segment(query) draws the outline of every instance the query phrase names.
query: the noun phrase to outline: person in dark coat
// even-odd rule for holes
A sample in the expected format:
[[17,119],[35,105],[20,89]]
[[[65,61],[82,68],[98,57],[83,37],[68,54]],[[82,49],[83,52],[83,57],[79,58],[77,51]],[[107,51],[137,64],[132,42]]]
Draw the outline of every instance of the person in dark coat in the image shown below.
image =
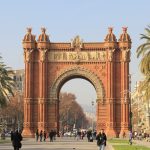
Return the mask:
[[103,128],[100,133],[96,136],[97,144],[99,148],[99,150],[104,150],[106,145],[107,138],[105,133],[104,132]]
[[40,142],[42,142],[43,135],[43,131],[41,129],[40,134]]
[[52,129],[49,133],[50,142],[53,142],[54,132]]
[[88,131],[87,132],[87,137],[89,143],[90,141],[91,136],[92,138],[92,131],[90,130]]
[[44,131],[43,135],[44,139],[44,143],[46,140],[46,131]]
[[35,135],[36,133],[36,141],[38,141],[39,137],[39,130],[37,128]]
[[17,129],[12,135],[11,139],[13,144],[14,150],[19,150],[22,146],[22,142],[21,144],[22,138],[22,136],[20,132],[19,133]]

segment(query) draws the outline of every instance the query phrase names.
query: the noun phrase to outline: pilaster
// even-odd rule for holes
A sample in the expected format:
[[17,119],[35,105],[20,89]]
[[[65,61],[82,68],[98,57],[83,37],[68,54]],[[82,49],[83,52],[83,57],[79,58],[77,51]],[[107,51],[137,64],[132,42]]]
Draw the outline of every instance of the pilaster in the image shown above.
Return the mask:
[[39,94],[38,111],[39,115],[38,120],[38,126],[39,130],[47,131],[47,112],[47,97],[48,99],[47,87],[48,87],[47,83],[48,77],[47,79],[48,74],[47,69],[47,54],[49,47],[49,38],[46,34],[45,32],[46,30],[45,28],[41,28],[42,32],[41,36],[40,34],[39,36],[37,44],[38,51],[39,57],[39,86],[40,84],[39,90]]
[[33,63],[35,47],[36,42],[35,40],[35,36],[31,34],[31,28],[27,28],[27,33],[24,38],[23,41],[24,54],[25,68],[25,81],[24,98],[24,110],[25,114],[24,121],[24,125],[23,136],[28,137],[33,137],[34,135],[34,128],[33,124],[34,120],[33,115],[33,82]]
[[127,27],[123,27],[123,32],[120,37],[119,42],[119,47],[121,51],[121,130],[120,135],[121,137],[124,131],[127,135],[129,128],[129,106],[130,102],[129,95],[130,94],[129,87],[129,69],[130,55],[131,41],[130,37],[127,33]]
[[112,32],[113,29],[111,28],[109,28],[109,32],[105,39],[105,45],[104,43],[105,49],[107,52],[107,59],[106,63],[107,71],[107,93],[106,97],[107,105],[107,110],[108,114],[107,123],[106,123],[107,125],[106,132],[108,136],[116,137],[116,131],[115,127],[116,123],[115,116],[115,102],[114,95],[115,97],[114,92],[114,61],[115,53],[117,46],[117,44],[115,36]]

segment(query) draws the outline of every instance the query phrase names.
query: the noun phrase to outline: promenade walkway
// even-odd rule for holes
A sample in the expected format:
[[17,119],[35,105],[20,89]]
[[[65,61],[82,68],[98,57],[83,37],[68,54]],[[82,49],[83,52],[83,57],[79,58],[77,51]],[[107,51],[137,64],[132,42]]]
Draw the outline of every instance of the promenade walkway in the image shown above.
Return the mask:
[[[96,141],[92,142],[87,142],[87,140],[86,139],[82,140],[78,140],[78,142],[76,139],[72,138],[57,138],[56,141],[52,142],[48,142],[50,141],[48,140],[45,142],[35,142],[35,139],[24,139],[22,142],[23,146],[22,146],[21,150],[97,150],[98,148],[96,144]],[[8,144],[0,144],[0,150],[13,150],[11,143],[6,143]],[[107,145],[106,150],[112,150],[110,145]]]

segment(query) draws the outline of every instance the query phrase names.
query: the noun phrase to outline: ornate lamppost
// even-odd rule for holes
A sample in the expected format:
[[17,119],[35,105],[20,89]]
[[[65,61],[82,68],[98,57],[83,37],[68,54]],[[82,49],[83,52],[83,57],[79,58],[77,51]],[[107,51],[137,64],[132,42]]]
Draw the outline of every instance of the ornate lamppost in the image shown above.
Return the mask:
[[93,109],[94,105],[94,101],[91,102],[92,106],[92,131],[93,133],[94,125],[93,127],[94,123],[93,125],[94,120]]

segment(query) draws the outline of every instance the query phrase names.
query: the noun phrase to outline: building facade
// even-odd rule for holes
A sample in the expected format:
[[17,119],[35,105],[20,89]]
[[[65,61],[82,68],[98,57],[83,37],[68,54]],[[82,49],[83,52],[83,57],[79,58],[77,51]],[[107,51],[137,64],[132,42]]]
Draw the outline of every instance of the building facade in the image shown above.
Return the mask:
[[146,132],[150,133],[150,104],[148,99],[146,99],[145,92],[143,91],[141,91],[140,86],[142,83],[142,81],[139,81],[136,85],[136,86],[134,90],[131,95],[131,99],[132,115],[133,113],[132,120],[133,130],[135,131],[142,132]]
[[122,91],[129,90],[129,81],[128,77],[129,73],[130,51],[131,47],[131,40],[126,27],[124,27],[121,35],[118,41],[113,33],[113,29],[109,27],[108,33],[103,42],[83,42],[78,35],[69,43],[56,43],[50,42],[49,37],[46,33],[45,28],[42,28],[42,32],[37,41],[31,32],[31,28],[27,28],[27,33],[24,37],[23,42],[25,69],[25,78],[24,101],[24,126],[23,135],[27,137],[33,136],[36,129],[48,131],[55,128],[59,134],[59,92],[64,83],[74,78],[82,78],[88,80],[95,88],[97,95],[96,106],[97,104],[97,118],[96,125],[97,131],[104,128],[108,136],[118,136],[124,132],[128,132],[129,122],[129,95],[125,98]]

